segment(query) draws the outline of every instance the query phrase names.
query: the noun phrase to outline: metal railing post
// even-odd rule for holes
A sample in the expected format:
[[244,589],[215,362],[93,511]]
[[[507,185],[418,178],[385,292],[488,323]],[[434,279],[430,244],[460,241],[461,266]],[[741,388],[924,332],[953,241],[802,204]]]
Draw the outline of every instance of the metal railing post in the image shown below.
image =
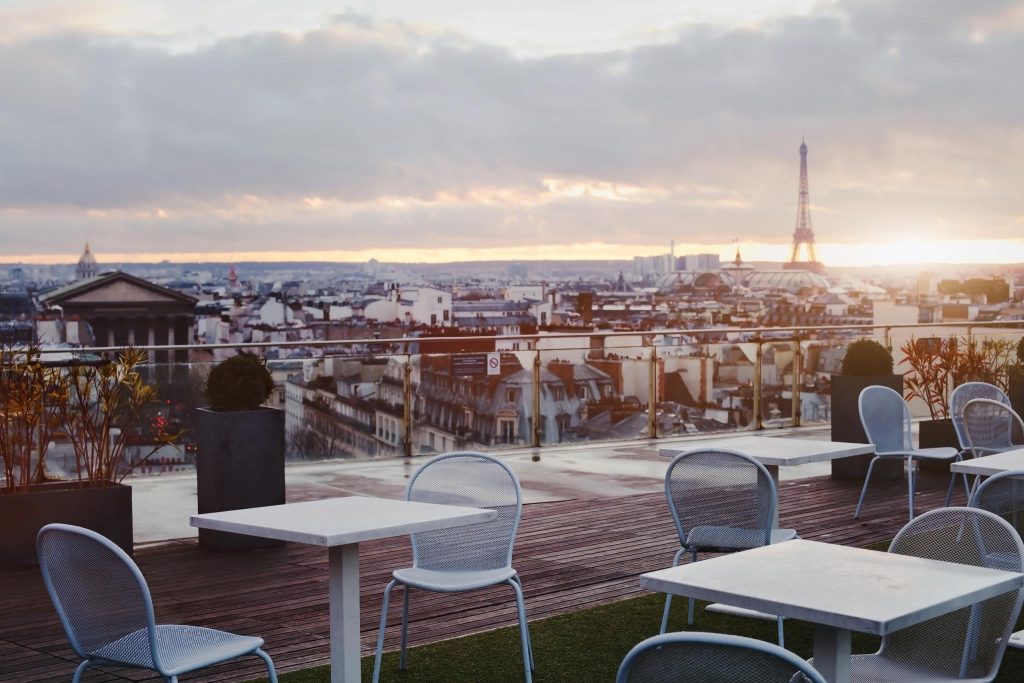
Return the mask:
[[648,398],[649,402],[648,419],[648,438],[658,438],[657,427],[658,380],[658,374],[657,369],[658,359],[657,348],[652,346],[649,362],[649,394]]
[[541,445],[541,433],[542,435],[540,410],[541,404],[540,396],[541,394],[541,369],[542,365],[539,348],[535,353],[533,368],[532,399],[532,409],[533,415],[532,424],[533,428],[532,441],[532,446],[538,449]]
[[755,417],[754,422],[755,430],[759,430],[763,429],[763,424],[761,415],[762,383],[763,342],[764,341],[759,338],[754,340],[757,344],[754,373],[753,394],[753,409]]
[[794,348],[792,378],[792,402],[791,406],[792,422],[792,427],[800,427],[802,415],[801,391],[802,367],[802,346],[798,336],[794,342]]
[[403,440],[404,454],[407,458],[412,456],[413,445],[412,402],[413,398],[412,383],[412,367],[411,358],[407,357],[406,361],[403,368],[403,423],[404,435]]

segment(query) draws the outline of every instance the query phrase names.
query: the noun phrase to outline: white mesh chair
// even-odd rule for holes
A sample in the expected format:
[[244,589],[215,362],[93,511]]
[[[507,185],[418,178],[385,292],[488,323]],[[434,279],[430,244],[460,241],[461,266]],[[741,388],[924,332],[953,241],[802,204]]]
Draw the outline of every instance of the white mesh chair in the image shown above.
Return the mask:
[[[907,467],[909,519],[914,519],[914,503],[915,481],[914,462],[920,460],[960,460],[960,453],[953,447],[928,448],[914,448],[912,442],[910,410],[906,402],[900,394],[888,387],[873,385],[862,390],[858,400],[860,418],[866,435],[875,448],[875,456],[870,462],[854,516],[859,517],[874,465],[880,459],[901,459],[906,461]],[[947,495],[948,500],[956,475],[952,474]]]
[[[681,545],[673,560],[673,566],[678,565],[687,552],[695,562],[699,552],[735,552],[798,538],[796,530],[773,528],[777,504],[777,491],[773,480],[765,467],[751,456],[735,451],[720,449],[696,449],[681,453],[672,460],[665,475],[665,492]],[[755,617],[777,620],[780,645],[784,643],[782,618],[750,611],[718,609]],[[673,595],[667,593],[660,632],[665,634]],[[694,624],[694,603],[691,598],[688,602],[688,624]]]
[[702,683],[825,683],[825,679],[808,663],[787,650],[766,642],[745,637],[710,633],[689,632],[665,634],[648,638],[632,648],[621,663],[615,683],[677,683],[681,681],[698,681]]
[[999,401],[988,399],[973,399],[965,405],[963,411],[963,423],[967,444],[973,457],[981,457],[1021,447],[1021,443],[1014,443],[1014,439],[1024,428],[1021,418],[1010,406]]
[[[1006,471],[993,476],[983,482],[975,491],[971,499],[970,506],[988,511],[1008,521],[1020,535],[1024,535],[1024,471]],[[1010,639],[1008,646],[1024,650],[1024,630],[1013,633]],[[1009,558],[1008,566],[1013,567],[1013,558]],[[993,561],[998,561],[999,557],[993,557]]]
[[461,592],[508,583],[515,593],[526,682],[531,683],[534,665],[521,582],[511,565],[513,546],[522,510],[522,495],[518,479],[509,467],[494,457],[479,452],[454,452],[438,456],[424,463],[414,474],[407,488],[406,500],[492,509],[498,513],[493,521],[437,531],[412,534],[413,567],[395,570],[384,593],[373,675],[374,683],[378,682],[391,590],[399,584],[403,590],[400,668],[406,668],[409,594],[412,588],[445,593]]
[[43,579],[72,648],[83,660],[74,673],[72,683],[77,683],[87,668],[109,666],[151,669],[172,683],[176,683],[180,675],[245,655],[255,654],[265,661],[271,683],[277,683],[276,672],[271,659],[261,648],[264,643],[262,638],[236,635],[203,627],[183,625],[156,625],[150,590],[138,567],[124,551],[98,533],[72,525],[50,524],[41,529],[37,538],[37,550]]
[[[985,382],[967,382],[955,387],[950,395],[949,402],[950,417],[959,443],[961,458],[970,456],[971,452],[964,424],[964,408],[970,401],[983,398],[993,400],[1009,406],[1010,402],[1008,397],[998,386]],[[967,474],[964,475],[965,488],[967,486]],[[947,507],[950,502],[949,494],[946,500]]]
[[[884,636],[879,651],[869,655],[855,655],[851,658],[850,683],[884,683],[967,681],[978,683],[992,681],[997,674],[1008,640],[1024,599],[1024,590],[1018,589],[960,609]],[[1021,572],[1024,545],[1016,532],[1006,521],[987,511],[962,507],[950,507],[930,511],[909,522],[896,536],[888,551],[893,553],[967,565]]]

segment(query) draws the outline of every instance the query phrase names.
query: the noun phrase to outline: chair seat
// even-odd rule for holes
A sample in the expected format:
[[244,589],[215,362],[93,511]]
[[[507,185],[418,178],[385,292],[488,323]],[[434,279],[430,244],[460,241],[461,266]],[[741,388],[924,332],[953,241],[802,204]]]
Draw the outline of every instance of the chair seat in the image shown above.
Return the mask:
[[393,576],[399,582],[417,588],[439,592],[457,592],[490,586],[506,582],[517,575],[516,571],[510,567],[503,567],[495,569],[470,571],[443,571],[414,568],[395,569]]
[[904,458],[909,456],[921,460],[945,460],[955,458],[959,452],[957,449],[950,447],[935,447],[933,448],[913,449],[905,451],[883,452],[875,453],[879,458]]
[[1011,635],[1008,643],[1008,647],[1019,649],[1024,649],[1024,630],[1015,632]]
[[[156,625],[156,647],[163,675],[174,676],[213,664],[251,653],[263,646],[264,640],[258,637],[242,636],[208,628],[184,625]],[[94,658],[113,663],[136,667],[154,669],[155,665],[151,658],[146,629],[140,629],[106,645],[92,653]]]
[[[764,530],[719,526],[700,526],[691,530],[686,539],[686,547],[701,550],[742,550],[764,546]],[[773,544],[794,539],[799,536],[794,529],[772,529],[770,543]]]

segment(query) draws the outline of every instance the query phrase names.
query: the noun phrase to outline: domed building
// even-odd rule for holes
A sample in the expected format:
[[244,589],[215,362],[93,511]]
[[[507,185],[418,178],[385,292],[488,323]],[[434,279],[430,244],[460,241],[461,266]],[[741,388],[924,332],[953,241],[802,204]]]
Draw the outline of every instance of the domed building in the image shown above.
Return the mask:
[[80,258],[76,267],[75,276],[76,281],[96,277],[99,273],[99,269],[98,264],[93,254],[91,253],[89,243],[85,244],[84,252]]

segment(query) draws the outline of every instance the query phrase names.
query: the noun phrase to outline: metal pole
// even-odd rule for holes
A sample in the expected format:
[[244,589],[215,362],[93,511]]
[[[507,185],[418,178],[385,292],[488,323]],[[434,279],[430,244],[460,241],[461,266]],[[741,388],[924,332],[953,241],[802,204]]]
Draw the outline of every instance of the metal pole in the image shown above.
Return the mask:
[[541,364],[540,351],[536,349],[533,367],[532,406],[533,415],[532,424],[533,428],[532,441],[532,446],[538,449],[541,445],[541,437],[542,431],[540,422],[541,420],[540,408],[541,404],[540,398],[541,390]]
[[756,339],[757,347],[754,372],[753,395],[753,409],[755,417],[754,424],[755,431],[763,429],[761,413],[761,409],[763,344],[762,339]]
[[411,359],[408,356],[403,368],[403,422],[404,436],[403,440],[404,456],[411,457],[413,448],[412,439],[413,432],[412,409],[413,394],[412,387],[412,368]]
[[794,350],[792,376],[792,401],[791,410],[793,427],[800,427],[802,414],[801,391],[802,365],[802,348],[799,337],[794,342]]
[[658,381],[658,356],[656,347],[652,346],[649,364],[649,388],[648,435],[649,438],[658,438],[657,425]]

